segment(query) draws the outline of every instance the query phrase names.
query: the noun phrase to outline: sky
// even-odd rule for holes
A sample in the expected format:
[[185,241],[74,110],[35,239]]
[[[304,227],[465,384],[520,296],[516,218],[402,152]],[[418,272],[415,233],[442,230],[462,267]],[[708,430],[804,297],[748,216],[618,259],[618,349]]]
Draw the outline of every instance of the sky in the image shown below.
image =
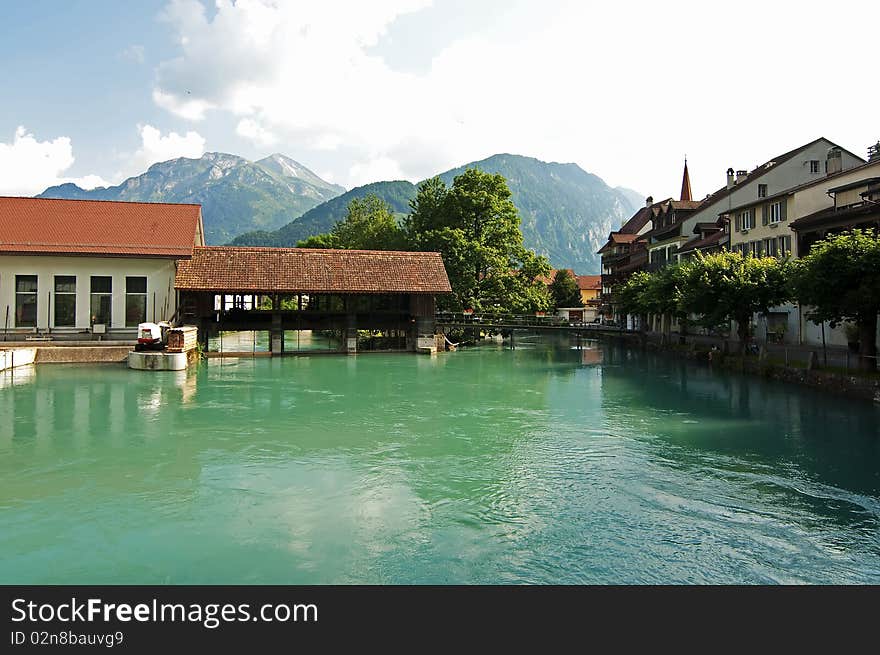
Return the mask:
[[349,188],[377,180],[406,179],[413,181],[501,152],[577,164],[613,186],[624,186],[657,198],[678,195],[686,155],[695,199],[724,186],[726,168],[748,169],[822,136],[865,158],[867,147],[880,139],[880,89],[876,84],[876,27],[880,22],[880,3],[844,0],[836,2],[732,2],[541,0],[141,0],[132,3],[113,0],[1,0],[0,17],[0,195],[31,195],[68,180],[87,188],[118,183],[159,161],[216,150],[255,159],[280,151],[326,179]]

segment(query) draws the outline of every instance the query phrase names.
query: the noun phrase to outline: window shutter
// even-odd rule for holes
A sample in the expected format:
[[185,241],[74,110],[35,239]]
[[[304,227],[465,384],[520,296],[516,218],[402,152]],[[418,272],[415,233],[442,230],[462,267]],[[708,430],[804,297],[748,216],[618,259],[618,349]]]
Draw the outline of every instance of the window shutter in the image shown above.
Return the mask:
[[762,224],[767,226],[769,219],[770,204],[765,204],[762,208]]
[[787,217],[787,201],[788,200],[784,199],[780,201],[780,221],[785,221]]
[[741,215],[742,214],[738,213],[735,216],[735,231],[739,232],[740,230],[741,232]]

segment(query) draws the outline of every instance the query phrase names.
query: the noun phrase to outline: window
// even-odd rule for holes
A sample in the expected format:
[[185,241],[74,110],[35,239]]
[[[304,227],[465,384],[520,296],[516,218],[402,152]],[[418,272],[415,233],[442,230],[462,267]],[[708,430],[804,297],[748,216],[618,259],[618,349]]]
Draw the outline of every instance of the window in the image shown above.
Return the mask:
[[36,327],[37,311],[37,275],[16,275],[16,280],[15,321],[16,327]]
[[775,202],[770,204],[769,205],[769,215],[768,222],[771,224],[780,222],[782,219],[782,202]]
[[74,327],[76,320],[76,276],[60,276],[56,275],[54,279],[55,296],[54,309],[54,326],[59,327]]
[[736,215],[736,227],[737,231],[742,231],[754,228],[754,219],[751,210],[744,210]]
[[758,184],[758,188],[757,195],[758,193],[758,198],[763,198],[767,196],[767,185],[765,184]]
[[90,309],[91,317],[91,324],[102,324],[110,326],[111,324],[112,290],[112,278],[109,276],[91,276],[91,287],[90,285],[91,297]]
[[791,255],[791,236],[781,236],[777,238],[778,246],[779,256],[784,257]]
[[810,173],[815,174],[820,172],[819,160],[811,160],[810,163]]
[[762,253],[761,241],[750,241],[749,244],[750,250],[750,254],[755,257],[761,257]]
[[763,245],[765,256],[770,257],[777,257],[777,238],[769,238],[765,239]]
[[137,327],[139,323],[145,322],[147,314],[147,277],[134,277],[126,276],[126,283],[125,314],[125,327]]

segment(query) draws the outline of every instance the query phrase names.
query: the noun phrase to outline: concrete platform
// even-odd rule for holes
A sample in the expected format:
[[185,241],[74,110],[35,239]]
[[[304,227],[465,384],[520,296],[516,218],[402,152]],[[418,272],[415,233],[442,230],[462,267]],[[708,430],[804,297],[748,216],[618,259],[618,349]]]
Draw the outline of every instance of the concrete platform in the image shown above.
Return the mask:
[[128,367],[137,370],[170,371],[175,371],[186,370],[188,363],[188,354],[184,352],[179,353],[159,352],[142,352],[132,351],[128,353]]
[[54,345],[37,347],[36,364],[59,363],[124,363],[128,354],[134,346],[108,346],[68,346],[60,347]]

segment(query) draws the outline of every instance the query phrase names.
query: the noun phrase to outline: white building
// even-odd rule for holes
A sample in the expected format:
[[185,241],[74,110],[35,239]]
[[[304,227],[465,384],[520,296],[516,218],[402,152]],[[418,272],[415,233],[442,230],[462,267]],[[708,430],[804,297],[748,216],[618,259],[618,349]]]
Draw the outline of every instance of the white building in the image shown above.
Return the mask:
[[[720,214],[731,213],[735,208],[776,195],[784,191],[809,182],[822,180],[827,176],[864,164],[865,160],[824,138],[820,138],[773,158],[755,168],[751,171],[728,169],[726,185],[704,199],[697,210],[690,214],[682,223],[681,234],[691,235],[697,223],[715,223]],[[730,228],[736,230],[733,219]]]
[[193,247],[204,243],[200,205],[0,197],[0,319],[5,341],[36,334],[61,339],[134,339],[138,322],[170,320],[177,310],[174,280],[178,260],[191,258]]

